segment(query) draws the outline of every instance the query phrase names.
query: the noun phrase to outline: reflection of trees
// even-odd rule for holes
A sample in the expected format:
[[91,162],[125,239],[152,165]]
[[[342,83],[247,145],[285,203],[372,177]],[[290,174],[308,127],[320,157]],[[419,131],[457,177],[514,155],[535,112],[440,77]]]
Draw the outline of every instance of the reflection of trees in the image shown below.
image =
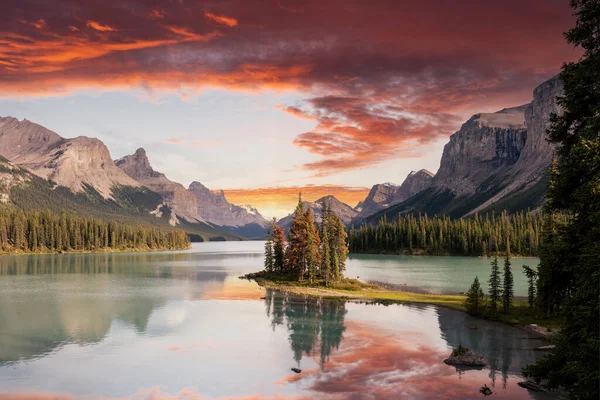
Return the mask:
[[112,321],[119,320],[135,328],[137,332],[145,332],[150,316],[155,308],[160,307],[165,301],[148,297],[120,297],[105,299],[70,294],[65,298],[32,294],[25,300],[11,301],[0,299],[0,365],[7,362],[30,359],[50,352],[63,344],[75,342],[83,344],[99,342],[108,334]]
[[311,355],[314,349],[319,349],[321,368],[329,358],[333,348],[338,348],[341,343],[345,329],[344,322],[346,312],[344,300],[324,300],[306,296],[293,296],[288,294],[267,289],[265,299],[267,310],[267,314],[271,319],[272,328],[278,325],[285,325],[289,333],[289,340],[294,356],[295,361],[299,363],[303,355]]
[[220,267],[203,265],[201,260],[191,259],[188,253],[166,253],[97,253],[0,256],[0,275],[15,275],[19,278],[1,278],[7,282],[17,282],[22,291],[16,291],[9,297],[0,292],[0,364],[34,357],[45,354],[66,343],[98,343],[107,335],[113,322],[118,320],[133,328],[139,333],[145,333],[153,310],[166,304],[168,294],[151,290],[164,286],[144,278],[194,281],[194,285],[185,289],[189,292],[204,292],[216,283],[223,285],[228,273]]
[[[208,267],[200,260],[192,260],[190,254],[186,253],[82,253],[80,254],[53,254],[31,255],[0,256],[0,275],[43,275],[66,274],[123,274],[154,278],[183,279],[206,282],[211,281],[224,282],[228,273],[221,267]],[[172,268],[169,264],[177,265]]]
[[501,371],[503,386],[506,386],[509,374],[520,374],[522,367],[533,362],[543,355],[533,349],[544,344],[544,340],[537,337],[525,331],[520,330],[505,324],[487,321],[472,317],[464,313],[440,307],[438,311],[438,319],[441,332],[449,347],[455,348],[460,344],[470,348],[484,356],[490,371],[489,376],[494,386],[497,373]]

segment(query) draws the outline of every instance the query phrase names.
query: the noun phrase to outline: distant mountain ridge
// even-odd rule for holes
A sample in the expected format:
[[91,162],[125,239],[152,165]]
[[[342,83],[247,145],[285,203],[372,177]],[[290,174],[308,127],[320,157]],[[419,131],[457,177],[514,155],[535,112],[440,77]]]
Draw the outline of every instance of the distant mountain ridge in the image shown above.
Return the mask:
[[360,202],[355,209],[359,213],[353,218],[352,223],[357,225],[361,223],[363,219],[381,210],[404,201],[426,189],[430,186],[433,179],[434,174],[424,168],[418,171],[411,171],[401,185],[397,185],[391,183],[377,184],[373,186],[364,201]]
[[[329,195],[321,198],[313,202],[304,201],[302,202],[304,209],[310,208],[316,223],[320,223],[322,219],[322,211],[324,205],[330,205],[331,209],[341,220],[344,225],[348,225],[358,213],[356,210],[347,204],[342,202],[333,196]],[[287,216],[277,221],[278,225],[284,228],[289,228],[294,217],[294,211]]]
[[[206,234],[206,238],[217,237],[233,239],[240,235],[235,230],[241,230],[256,237],[262,236],[268,222],[251,206],[241,207],[230,204],[225,199],[220,203],[232,216],[227,220],[214,218],[210,221],[201,216],[196,194],[152,168],[144,149],[140,148],[132,155],[113,161],[106,146],[99,139],[84,137],[66,139],[54,132],[25,119],[21,121],[11,117],[0,118],[0,154],[7,159],[0,163],[0,183],[4,183],[0,191],[0,202],[29,209],[50,209],[61,212],[60,204],[65,204],[65,209],[74,212],[79,208],[95,215],[141,218],[146,222],[165,221],[171,225],[178,225],[193,234]],[[31,193],[43,200],[26,199],[22,193]],[[211,193],[214,198],[220,197]],[[94,209],[95,202],[98,209]]]
[[115,164],[129,176],[162,196],[178,217],[190,222],[198,221],[208,223],[215,226],[225,227],[234,232],[240,230],[252,232],[251,236],[262,236],[261,229],[266,232],[267,220],[254,208],[250,206],[243,207],[231,204],[225,198],[223,191],[215,193],[197,181],[192,182],[187,189],[179,183],[170,180],[162,173],[155,171],[151,166],[144,148],[138,148],[134,154],[125,156],[115,161]]

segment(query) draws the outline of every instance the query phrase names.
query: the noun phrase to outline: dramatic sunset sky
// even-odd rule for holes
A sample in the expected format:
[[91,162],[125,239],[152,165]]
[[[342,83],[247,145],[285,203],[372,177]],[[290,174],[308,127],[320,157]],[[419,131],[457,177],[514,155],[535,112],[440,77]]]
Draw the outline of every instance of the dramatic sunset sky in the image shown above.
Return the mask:
[[353,206],[366,195],[369,186],[388,181],[400,183],[410,171],[425,168],[436,172],[445,141],[474,112],[488,112],[529,102],[535,85],[558,73],[563,61],[576,59],[578,54],[561,36],[574,22],[567,0],[418,0],[266,0],[262,1],[124,0],[3,0],[0,5],[0,115],[31,119],[68,138],[81,135],[97,137],[106,143],[115,159],[134,152],[138,147],[145,147],[153,167],[185,185],[196,179],[212,189],[224,188],[230,202],[255,204],[266,216],[288,214],[300,188],[309,201],[330,193]]

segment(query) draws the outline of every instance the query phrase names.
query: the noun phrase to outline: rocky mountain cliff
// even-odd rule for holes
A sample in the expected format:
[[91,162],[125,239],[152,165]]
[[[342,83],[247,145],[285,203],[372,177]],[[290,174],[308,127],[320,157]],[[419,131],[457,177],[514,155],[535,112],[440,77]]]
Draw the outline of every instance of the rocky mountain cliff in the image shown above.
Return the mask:
[[105,198],[113,198],[112,188],[119,186],[129,186],[136,187],[140,185],[115,166],[107,148],[100,140],[82,136],[70,139],[66,139],[40,125],[31,122],[25,119],[21,121],[11,117],[0,118],[0,154],[15,164],[25,168],[35,174],[77,192],[83,191],[86,185],[90,185]]
[[162,173],[153,170],[150,164],[145,151],[143,148],[138,148],[134,154],[123,157],[115,161],[115,164],[130,177],[141,184],[158,193],[162,196],[168,206],[169,205],[178,218],[182,218],[189,222],[206,221],[199,217],[197,212],[198,204],[196,197],[182,185],[176,182],[171,181]]
[[533,101],[525,105],[501,110],[495,113],[483,113],[472,116],[450,139],[444,150],[438,171],[428,189],[401,203],[376,213],[364,220],[370,223],[375,222],[383,215],[392,218],[399,213],[414,213],[443,214],[458,217],[472,213],[506,209],[512,211],[539,207],[543,202],[546,189],[548,172],[553,152],[552,146],[545,141],[551,112],[560,112],[555,96],[562,94],[562,84],[557,76],[538,86],[534,91]]
[[432,186],[438,190],[450,190],[456,197],[471,195],[477,192],[484,181],[514,165],[519,158],[527,140],[527,132],[524,113],[527,105],[505,109],[492,114],[476,114],[463,124],[459,131],[451,136],[449,143],[445,145],[439,169],[432,182]]
[[199,182],[195,181],[189,185],[189,191],[195,195],[198,203],[197,212],[200,217],[219,226],[240,227],[251,224],[255,224],[265,228],[270,223],[260,214],[256,208],[248,205],[240,206],[229,203],[226,199],[223,191],[213,192]]
[[390,183],[378,184],[374,185],[367,196],[364,201],[360,202],[355,209],[358,213],[351,223],[358,224],[365,218],[385,208],[402,202],[410,198],[428,188],[431,184],[434,174],[424,168],[418,171],[411,171],[405,180],[400,186]]
[[[344,225],[348,225],[356,217],[357,213],[355,209],[331,195],[325,196],[313,202],[302,201],[304,209],[310,208],[316,223],[320,223],[322,219],[322,215],[323,205],[330,204],[331,209],[341,220]],[[289,228],[294,217],[294,211],[287,216],[277,221],[278,225],[286,229]]]
[[[116,160],[115,164],[129,176],[162,196],[178,217],[190,222],[199,221],[206,222],[216,226],[231,228],[234,232],[242,228],[253,237],[261,237],[261,231],[268,225],[268,221],[254,208],[250,206],[239,206],[229,203],[225,198],[223,191],[214,193],[199,182],[192,182],[187,190],[183,185],[168,179],[163,173],[155,171],[151,166],[144,149],[140,148],[135,153]],[[248,225],[252,225],[251,231]]]

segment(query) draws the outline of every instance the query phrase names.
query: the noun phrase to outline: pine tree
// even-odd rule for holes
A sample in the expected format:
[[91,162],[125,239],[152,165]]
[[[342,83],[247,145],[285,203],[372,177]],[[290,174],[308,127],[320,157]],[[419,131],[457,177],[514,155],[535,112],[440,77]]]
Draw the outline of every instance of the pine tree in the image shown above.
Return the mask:
[[284,273],[285,259],[285,253],[287,244],[286,241],[284,230],[275,223],[276,219],[273,219],[272,227],[273,243],[273,255],[274,263],[273,267],[275,272],[282,274]]
[[306,245],[305,254],[306,266],[309,280],[311,284],[315,281],[321,261],[321,248],[320,250],[321,241],[317,230],[315,224],[311,209],[309,207],[305,213],[304,218],[306,225]]
[[299,281],[303,281],[306,270],[306,253],[307,227],[304,208],[300,195],[299,200],[295,212],[288,234],[288,246],[286,250],[285,257],[286,270],[296,276]]
[[332,234],[331,221],[331,212],[329,202],[322,205],[323,209],[322,214],[322,220],[320,228],[321,236],[322,254],[320,270],[320,274],[326,286],[329,286],[331,280],[332,264],[332,259],[331,238]]
[[501,300],[502,292],[500,285],[501,285],[500,278],[501,280],[499,265],[497,256],[495,256],[491,263],[491,272],[489,280],[489,308],[493,317],[497,316],[498,304]]
[[477,315],[481,314],[484,307],[485,296],[481,287],[477,275],[467,293],[467,297],[465,301],[465,306],[467,310],[470,314]]
[[509,313],[514,297],[514,280],[513,275],[511,270],[510,253],[510,243],[511,242],[507,241],[505,249],[506,253],[504,261],[503,282],[502,298],[503,308],[503,313]]
[[534,307],[536,292],[535,293],[536,286],[537,272],[528,266],[523,264],[523,269],[526,276],[528,280],[528,299],[529,309]]
[[[273,243],[273,239],[272,235],[271,230],[268,231],[266,240],[265,245],[265,258],[264,262],[265,272],[272,273],[274,269],[274,264]],[[273,231],[273,226],[272,229]]]
[[[552,252],[541,254],[539,270],[539,284],[560,290],[561,298],[546,298],[546,306],[551,308],[560,303],[564,325],[554,337],[554,348],[551,353],[534,365],[524,368],[525,375],[551,388],[562,387],[568,391],[573,399],[599,399],[600,395],[600,305],[599,297],[600,271],[597,264],[600,259],[600,40],[600,0],[571,0],[571,5],[577,18],[576,25],[566,33],[567,41],[584,50],[579,62],[564,64],[560,77],[564,87],[564,95],[557,99],[563,111],[560,116],[553,115],[548,133],[551,141],[556,147],[557,161],[551,174],[550,185],[547,195],[548,212],[565,212],[570,216],[562,228],[555,232],[557,245]],[[540,289],[539,295],[546,296]]]

